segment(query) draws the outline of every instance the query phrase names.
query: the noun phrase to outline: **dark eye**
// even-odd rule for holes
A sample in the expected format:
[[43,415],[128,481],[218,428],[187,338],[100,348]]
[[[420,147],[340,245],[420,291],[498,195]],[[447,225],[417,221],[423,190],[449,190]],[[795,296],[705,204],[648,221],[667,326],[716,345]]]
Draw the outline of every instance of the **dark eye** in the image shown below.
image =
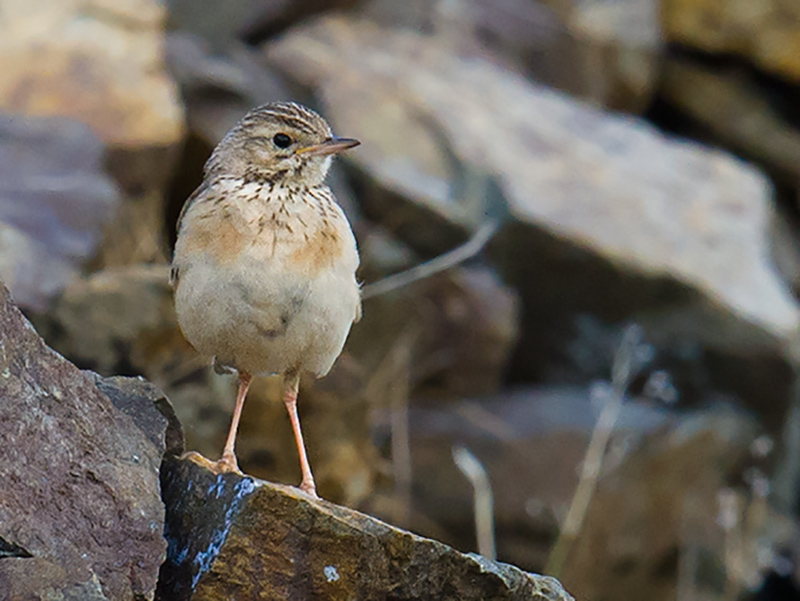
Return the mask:
[[275,145],[279,148],[285,149],[289,147],[292,143],[291,137],[284,133],[275,134],[272,140]]

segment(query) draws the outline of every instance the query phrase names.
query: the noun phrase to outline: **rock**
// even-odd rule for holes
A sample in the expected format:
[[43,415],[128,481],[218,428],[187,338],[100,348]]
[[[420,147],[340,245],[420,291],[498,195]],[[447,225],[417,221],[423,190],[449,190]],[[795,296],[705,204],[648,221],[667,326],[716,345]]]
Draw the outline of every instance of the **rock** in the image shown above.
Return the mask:
[[32,3],[21,0],[1,0],[0,5],[0,61],[7,66],[0,75],[0,110],[32,116],[66,116],[87,124],[106,146],[105,165],[126,192],[125,202],[115,211],[113,224],[109,225],[98,265],[117,265],[166,259],[163,221],[164,203],[162,195],[170,177],[175,155],[184,133],[182,109],[175,86],[165,69],[163,54],[165,9],[158,0],[93,0],[89,2],[48,0]]
[[84,124],[66,118],[33,118],[0,114],[0,275],[8,285],[18,303],[25,308],[44,312],[53,297],[78,275],[91,258],[98,252],[104,230],[120,206],[119,194],[111,179],[102,172],[103,145]]
[[[410,346],[409,369],[417,380],[414,387],[415,393],[448,398],[457,398],[467,395],[495,393],[500,388],[511,357],[519,327],[519,299],[513,290],[503,284],[493,272],[486,268],[461,266],[382,295],[365,299],[362,320],[352,331],[346,348],[368,373],[375,377],[382,368],[394,369],[387,364],[403,339],[407,339]],[[396,383],[391,377],[388,386],[393,387]]]
[[550,6],[561,18],[570,36],[561,45],[573,62],[565,68],[574,72],[568,77],[562,74],[540,80],[606,108],[639,113],[647,108],[656,92],[664,47],[659,24],[660,3],[654,0],[599,0],[581,1],[545,0],[544,4]]
[[776,74],[790,82],[800,82],[800,5],[793,0],[768,0],[757,3],[709,0],[668,0],[662,6],[661,15],[665,38],[670,42],[711,53],[741,55],[762,69]]
[[490,215],[507,223],[491,243],[491,254],[522,297],[523,328],[510,377],[528,381],[585,379],[578,366],[570,365],[569,347],[576,338],[578,315],[588,315],[610,324],[630,320],[642,322],[655,346],[674,357],[674,374],[688,397],[709,393],[708,386],[739,395],[777,432],[786,409],[792,377],[787,343],[798,326],[798,306],[768,257],[772,190],[763,175],[724,154],[665,137],[641,121],[592,109],[478,59],[466,62],[417,33],[394,31],[348,17],[329,17],[294,30],[265,49],[272,62],[317,93],[334,128],[359,138],[368,152],[354,152],[347,159],[361,174],[364,211],[422,252],[438,253],[452,246]]
[[[676,557],[687,548],[684,518],[699,526],[691,541],[720,558],[723,553],[718,544],[720,532],[714,525],[720,511],[718,497],[730,486],[742,491],[741,473],[752,462],[751,445],[761,431],[751,416],[719,406],[679,413],[647,402],[627,400],[617,422],[588,514],[560,576],[566,588],[582,599],[673,599],[679,576]],[[498,556],[525,569],[542,569],[575,491],[582,462],[601,407],[591,400],[589,391],[574,386],[527,389],[454,403],[446,407],[412,406],[409,415],[413,468],[414,509],[410,528],[463,549],[474,548],[473,489],[453,463],[450,452],[454,445],[465,445],[483,463],[492,484]],[[743,545],[762,543],[765,549],[780,536],[748,532]]]
[[182,136],[182,112],[175,86],[164,69],[163,56],[163,25],[165,14],[163,6],[155,0],[125,0],[121,2],[93,0],[87,5],[77,1],[43,0],[34,4],[15,0],[2,0],[4,18],[0,26],[0,57],[7,66],[0,77],[0,110],[43,116],[68,116],[88,124],[105,143],[121,147],[167,147],[176,144]]
[[37,324],[50,344],[76,364],[108,376],[115,374],[134,375],[141,374],[154,381],[163,384],[165,375],[176,361],[176,355],[191,353],[192,349],[179,333],[169,282],[169,267],[165,265],[139,265],[104,270],[74,281],[54,303],[47,315],[37,319]]
[[157,598],[166,601],[243,598],[295,599],[314,598],[339,599],[421,599],[495,599],[572,600],[555,579],[525,573],[512,566],[491,561],[476,555],[460,553],[440,543],[394,528],[361,513],[320,500],[316,501],[295,489],[232,474],[217,476],[188,460],[168,462],[161,482],[169,512],[166,533],[169,543],[168,559],[162,567]]
[[213,0],[168,0],[166,4],[170,13],[169,20],[172,27],[198,36],[206,40],[215,53],[224,53],[230,46],[243,41],[253,44],[275,35],[296,22],[320,12],[351,7],[360,0],[280,0],[266,3],[255,0],[239,0],[223,5]]
[[710,68],[688,58],[672,57],[664,63],[660,93],[664,100],[684,114],[699,123],[724,144],[755,160],[791,181],[800,181],[800,129],[792,124],[768,101],[772,94],[768,89],[760,88],[743,69],[731,68]]
[[421,32],[466,60],[477,57],[502,65],[535,80],[611,108],[639,112],[646,108],[655,91],[663,45],[660,34],[658,3],[652,0],[629,0],[625,2],[602,0],[579,1],[547,0],[536,2],[525,0],[415,0],[399,3],[388,0],[373,0],[357,8],[357,13],[384,27]]
[[0,538],[4,557],[0,562],[0,599],[114,599],[153,598],[159,567],[165,555],[164,512],[159,489],[159,470],[164,451],[178,452],[181,448],[179,431],[168,430],[168,420],[157,409],[163,395],[135,380],[102,380],[97,375],[82,372],[46,346],[10,300],[7,290],[0,284],[0,399],[0,479],[4,483],[0,497]]

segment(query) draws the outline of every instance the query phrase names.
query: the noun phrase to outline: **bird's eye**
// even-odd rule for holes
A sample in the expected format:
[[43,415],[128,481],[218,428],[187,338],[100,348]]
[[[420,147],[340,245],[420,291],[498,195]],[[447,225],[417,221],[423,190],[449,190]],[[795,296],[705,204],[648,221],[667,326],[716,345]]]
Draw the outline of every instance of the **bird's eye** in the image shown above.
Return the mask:
[[275,145],[279,148],[285,149],[289,147],[292,143],[291,137],[284,133],[278,133],[274,135],[272,140]]

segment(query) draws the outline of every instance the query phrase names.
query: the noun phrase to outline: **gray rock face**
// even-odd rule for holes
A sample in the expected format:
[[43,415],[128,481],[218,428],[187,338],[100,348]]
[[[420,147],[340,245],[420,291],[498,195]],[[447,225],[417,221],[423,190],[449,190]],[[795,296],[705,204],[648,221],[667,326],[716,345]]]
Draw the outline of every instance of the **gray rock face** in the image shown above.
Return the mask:
[[24,307],[40,310],[79,272],[83,264],[95,254],[102,239],[103,229],[111,220],[120,203],[119,193],[108,176],[102,172],[103,145],[85,125],[65,118],[36,118],[0,114],[0,275],[10,288],[17,302]]
[[230,474],[218,476],[189,460],[169,460],[161,479],[168,510],[166,534],[169,542],[169,555],[162,569],[157,598],[163,601],[214,599],[355,599],[506,600],[567,601],[573,599],[554,579],[525,573],[517,568],[453,550],[447,546],[392,527],[363,514],[322,501],[313,501],[296,489]]
[[[522,296],[523,328],[513,370],[528,379],[545,380],[564,368],[565,342],[576,337],[576,317],[586,313],[609,323],[632,319],[645,325],[650,341],[674,357],[676,377],[683,383],[699,363],[713,385],[737,394],[765,414],[771,427],[777,428],[785,410],[791,376],[786,348],[798,325],[798,306],[770,260],[771,187],[760,173],[723,154],[663,136],[645,123],[585,106],[481,60],[464,61],[425,36],[378,27],[368,22],[339,17],[323,19],[295,30],[266,48],[271,61],[318,93],[335,128],[361,139],[370,152],[353,153],[350,158],[364,175],[363,204],[371,216],[392,227],[405,241],[429,252],[440,252],[490,214],[505,219],[506,227],[495,237],[491,251]],[[744,359],[753,369],[741,370]]]
[[155,388],[137,379],[102,380],[97,375],[81,371],[46,346],[11,301],[7,290],[0,284],[0,482],[0,547],[5,557],[0,562],[0,600],[69,598],[73,600],[114,600],[153,597],[158,569],[167,547],[163,537],[164,513],[158,482],[159,467],[166,448],[178,453],[182,446],[181,435],[156,408],[164,399]]

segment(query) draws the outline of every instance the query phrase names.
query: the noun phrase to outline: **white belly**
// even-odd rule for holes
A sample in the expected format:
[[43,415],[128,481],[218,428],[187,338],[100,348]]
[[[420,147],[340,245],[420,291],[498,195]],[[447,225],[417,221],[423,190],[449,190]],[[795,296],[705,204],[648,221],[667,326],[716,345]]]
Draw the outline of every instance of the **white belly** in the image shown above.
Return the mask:
[[360,294],[351,261],[346,261],[342,268],[325,270],[312,278],[283,269],[278,265],[253,258],[227,265],[217,265],[207,254],[183,264],[175,297],[179,324],[186,337],[202,355],[215,356],[220,363],[255,374],[310,371],[319,376],[326,374],[341,351],[360,304]]

